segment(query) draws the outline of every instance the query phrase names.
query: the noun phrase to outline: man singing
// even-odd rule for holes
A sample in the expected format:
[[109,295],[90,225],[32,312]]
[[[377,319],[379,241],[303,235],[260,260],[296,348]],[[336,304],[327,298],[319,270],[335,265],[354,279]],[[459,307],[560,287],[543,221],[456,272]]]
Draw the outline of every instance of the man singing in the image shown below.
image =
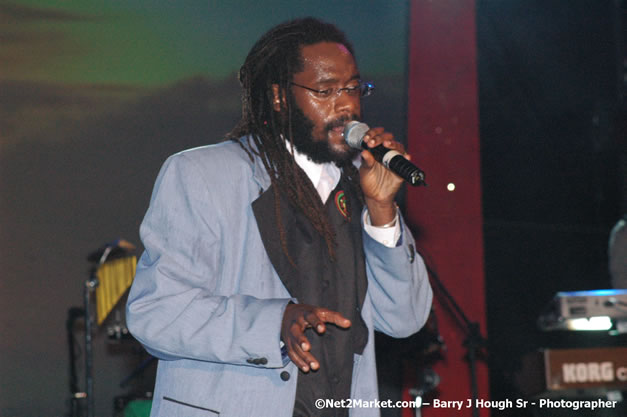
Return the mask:
[[[151,416],[291,417],[296,416],[379,416],[378,408],[320,408],[317,399],[356,399],[369,402],[378,398],[374,348],[374,329],[395,337],[406,337],[422,328],[430,310],[432,295],[423,261],[414,251],[415,243],[393,200],[403,181],[376,161],[370,152],[354,150],[345,143],[342,133],[347,122],[361,119],[361,98],[370,94],[374,86],[361,80],[351,44],[337,27],[309,17],[278,25],[265,34],[252,48],[238,74],[242,87],[242,118],[224,143],[184,151],[169,158],[160,171],[140,234],[145,247],[128,300],[127,319],[130,331],[159,362]],[[369,148],[380,145],[404,153],[403,146],[382,128],[371,128],[364,138]]]

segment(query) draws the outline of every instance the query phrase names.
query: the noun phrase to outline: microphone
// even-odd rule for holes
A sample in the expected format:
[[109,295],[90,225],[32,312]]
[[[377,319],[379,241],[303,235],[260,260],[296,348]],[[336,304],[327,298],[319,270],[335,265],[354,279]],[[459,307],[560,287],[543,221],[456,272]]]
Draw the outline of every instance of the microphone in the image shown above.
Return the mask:
[[351,148],[361,149],[365,149],[371,152],[377,161],[381,163],[388,169],[398,175],[413,186],[427,185],[425,181],[425,173],[412,163],[406,159],[398,151],[386,148],[381,144],[373,148],[369,148],[363,139],[367,131],[370,129],[368,125],[362,122],[355,121],[351,121],[344,127],[344,139]]

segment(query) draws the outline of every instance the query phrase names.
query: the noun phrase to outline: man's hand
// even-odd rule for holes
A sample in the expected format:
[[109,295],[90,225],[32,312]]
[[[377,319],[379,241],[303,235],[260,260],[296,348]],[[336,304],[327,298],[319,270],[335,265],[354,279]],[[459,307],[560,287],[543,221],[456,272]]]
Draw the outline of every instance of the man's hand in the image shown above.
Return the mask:
[[[361,154],[363,160],[360,170],[360,180],[371,221],[372,226],[380,226],[390,222],[396,217],[396,207],[394,199],[403,182],[403,179],[376,161],[372,154],[365,149]],[[395,141],[393,134],[387,132],[381,127],[376,127],[369,130],[364,137],[364,141],[370,149],[381,144],[386,148],[395,150],[404,155],[409,161],[410,157],[405,152],[403,145]]]
[[322,334],[326,331],[326,327],[325,323],[331,323],[343,328],[350,328],[351,322],[340,313],[323,308],[304,304],[288,304],[284,313],[281,328],[281,338],[286,346],[288,355],[294,364],[300,368],[305,373],[310,370],[318,370],[320,366],[319,362],[310,352],[311,344],[305,335],[305,330],[312,327],[318,334]]

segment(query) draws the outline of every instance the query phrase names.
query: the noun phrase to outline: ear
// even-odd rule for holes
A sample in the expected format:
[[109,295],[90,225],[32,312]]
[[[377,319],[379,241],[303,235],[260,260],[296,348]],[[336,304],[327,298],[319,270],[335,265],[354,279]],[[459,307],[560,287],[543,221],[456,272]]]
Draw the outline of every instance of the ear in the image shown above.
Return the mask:
[[281,112],[282,108],[284,108],[286,104],[285,92],[281,90],[279,84],[272,84],[272,91],[273,95],[272,104],[273,109],[277,112]]

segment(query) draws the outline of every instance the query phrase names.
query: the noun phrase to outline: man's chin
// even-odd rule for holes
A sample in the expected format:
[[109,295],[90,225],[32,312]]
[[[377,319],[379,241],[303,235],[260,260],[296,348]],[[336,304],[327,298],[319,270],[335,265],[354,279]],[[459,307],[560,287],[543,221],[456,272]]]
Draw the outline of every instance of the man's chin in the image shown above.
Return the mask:
[[357,155],[360,152],[347,146],[343,147],[339,146],[335,147],[329,146],[302,147],[296,146],[297,150],[308,157],[311,161],[318,163],[333,163],[340,164],[354,159]]
[[339,163],[348,161],[352,160],[360,153],[359,150],[352,148],[345,143],[341,144],[329,146],[329,151],[333,158],[333,162]]

